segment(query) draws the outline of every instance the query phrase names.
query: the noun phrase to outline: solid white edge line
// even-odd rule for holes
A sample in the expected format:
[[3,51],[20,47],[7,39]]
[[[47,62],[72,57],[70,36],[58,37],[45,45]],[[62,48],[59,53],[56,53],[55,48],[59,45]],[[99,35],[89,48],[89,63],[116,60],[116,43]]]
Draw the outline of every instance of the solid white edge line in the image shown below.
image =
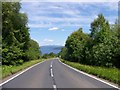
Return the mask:
[[110,86],[115,88],[120,89],[120,88],[111,84],[100,79],[92,76],[92,75],[89,74],[79,70],[68,65],[64,63],[63,63],[59,60],[57,61],[59,61],[66,66],[78,72],[90,77],[97,80]]
[[0,86],[1,86],[12,80],[25,72],[34,67],[46,61],[47,60],[43,61],[34,65],[29,67],[23,71],[22,71],[16,75],[9,79],[1,83],[0,82]]
[[53,73],[52,69],[50,69],[51,71],[51,77],[53,77]]

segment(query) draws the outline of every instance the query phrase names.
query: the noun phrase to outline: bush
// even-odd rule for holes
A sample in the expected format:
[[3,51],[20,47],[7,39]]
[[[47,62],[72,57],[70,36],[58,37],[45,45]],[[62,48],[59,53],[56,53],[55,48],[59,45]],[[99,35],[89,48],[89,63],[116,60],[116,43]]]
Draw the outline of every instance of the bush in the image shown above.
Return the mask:
[[22,58],[23,54],[21,50],[20,49],[20,48],[15,47],[17,46],[11,46],[13,47],[5,48],[2,50],[2,64],[5,65],[16,65],[21,63],[22,65],[23,61],[23,60],[19,59]]

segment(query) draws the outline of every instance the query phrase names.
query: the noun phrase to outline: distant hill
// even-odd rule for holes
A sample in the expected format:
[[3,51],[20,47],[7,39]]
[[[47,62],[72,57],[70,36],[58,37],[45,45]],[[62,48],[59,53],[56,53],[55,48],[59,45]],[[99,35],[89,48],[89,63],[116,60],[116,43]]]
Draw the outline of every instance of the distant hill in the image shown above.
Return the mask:
[[40,49],[41,53],[42,51],[42,55],[47,53],[51,53],[52,52],[56,54],[60,52],[63,47],[63,46],[52,45],[49,45],[45,46],[41,46]]

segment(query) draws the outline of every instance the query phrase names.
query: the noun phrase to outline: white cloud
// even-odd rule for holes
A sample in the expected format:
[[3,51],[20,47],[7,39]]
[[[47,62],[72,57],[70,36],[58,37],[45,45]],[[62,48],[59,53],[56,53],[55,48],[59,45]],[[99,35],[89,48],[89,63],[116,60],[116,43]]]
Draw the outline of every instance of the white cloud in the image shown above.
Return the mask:
[[43,41],[47,43],[52,42],[55,40],[49,39],[44,39]]
[[[49,2],[34,0],[27,0],[27,2],[22,2],[22,8],[21,12],[26,12],[28,16],[28,26],[30,27],[31,31],[39,32],[37,31],[40,27],[40,30],[46,30],[46,28],[49,30],[53,31],[58,30],[62,32],[60,33],[71,32],[72,32],[74,28],[77,29],[75,28],[83,27],[83,31],[84,30],[87,32],[89,32],[90,23],[96,18],[99,13],[103,13],[106,19],[111,23],[113,23],[115,20],[117,16],[116,13],[118,13],[117,10],[118,8],[116,0],[113,1],[116,3],[104,3],[104,1],[106,1],[110,2],[114,0],[96,0],[101,3],[96,3],[96,1],[86,0],[82,1],[88,1],[85,3],[77,3],[75,2],[79,0],[69,0],[68,2],[62,3],[64,2],[63,0],[59,2],[58,0],[57,1],[53,3]],[[42,45],[50,45],[60,43],[61,45],[64,43],[59,41],[58,43],[56,39],[54,42],[54,40],[47,38],[43,35],[42,34],[43,38],[40,42],[39,40],[41,46]],[[32,29],[34,28],[37,28],[37,30]],[[89,3],[89,1],[93,2],[91,3]],[[52,32],[47,31],[50,33]],[[33,35],[33,32],[32,33],[31,35]],[[68,3],[71,2],[73,3]],[[31,2],[32,1],[34,2]],[[46,6],[48,7],[45,7]],[[45,38],[47,39],[44,39]]]
[[[80,26],[82,24],[87,24],[91,22],[94,18],[95,17],[88,16],[90,17],[86,16],[82,16],[74,17],[68,18],[70,17],[66,18],[62,17],[64,18],[58,18],[60,17],[56,18],[47,16],[46,17],[44,16],[38,17],[40,16],[33,16],[35,17],[31,17],[30,21],[35,22],[37,22],[36,26],[35,24],[31,24],[28,26],[37,27],[44,27],[44,25],[47,26],[51,27],[52,25],[67,26]],[[60,28],[54,27],[50,28],[48,29],[50,30],[57,30]]]
[[111,2],[113,3],[109,2],[107,3],[101,3],[101,7],[104,7],[108,10],[114,10],[118,11],[118,2]]
[[28,24],[28,27],[33,28],[42,28],[52,26],[48,24],[35,23],[30,23],[32,24]]
[[[68,2],[64,3],[60,3],[54,2],[56,3],[45,2],[37,3],[39,2],[30,3],[32,2],[28,3],[24,2],[23,4],[25,4],[23,12],[27,12],[29,21],[30,23],[28,25],[31,29],[31,27],[34,28],[39,28],[46,27],[50,29],[48,30],[58,30],[57,26],[58,27],[66,26],[70,27],[75,26],[81,26],[90,24],[95,18],[97,18],[96,14],[97,16],[100,13],[105,13],[101,11],[104,9],[107,11],[114,10],[112,9],[117,10],[117,4],[115,3],[94,3],[96,2],[92,3],[74,3],[76,2],[70,3]],[[54,28],[49,28],[49,27],[53,27]],[[30,9],[28,8],[29,6],[30,8]],[[46,7],[43,6],[48,6]],[[30,12],[35,12],[33,13]],[[116,7],[113,7],[114,6]],[[103,8],[104,7],[106,8]],[[57,27],[54,27],[55,26]]]
[[57,27],[51,27],[53,28],[49,28],[48,30],[53,31],[60,29]]
[[27,25],[31,28],[40,28],[42,26],[39,24],[29,24]]
[[55,40],[51,39],[45,38],[41,43],[40,41],[40,46],[48,45],[52,45],[54,41]]

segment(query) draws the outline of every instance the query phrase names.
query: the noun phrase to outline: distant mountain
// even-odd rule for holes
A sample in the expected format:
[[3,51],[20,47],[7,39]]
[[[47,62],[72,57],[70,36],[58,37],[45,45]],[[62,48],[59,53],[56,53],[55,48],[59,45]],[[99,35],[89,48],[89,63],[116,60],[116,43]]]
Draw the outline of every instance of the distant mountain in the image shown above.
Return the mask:
[[42,51],[42,55],[47,53],[51,53],[52,52],[56,54],[60,52],[63,47],[64,46],[52,45],[49,45],[45,46],[41,46],[40,49],[41,53]]

